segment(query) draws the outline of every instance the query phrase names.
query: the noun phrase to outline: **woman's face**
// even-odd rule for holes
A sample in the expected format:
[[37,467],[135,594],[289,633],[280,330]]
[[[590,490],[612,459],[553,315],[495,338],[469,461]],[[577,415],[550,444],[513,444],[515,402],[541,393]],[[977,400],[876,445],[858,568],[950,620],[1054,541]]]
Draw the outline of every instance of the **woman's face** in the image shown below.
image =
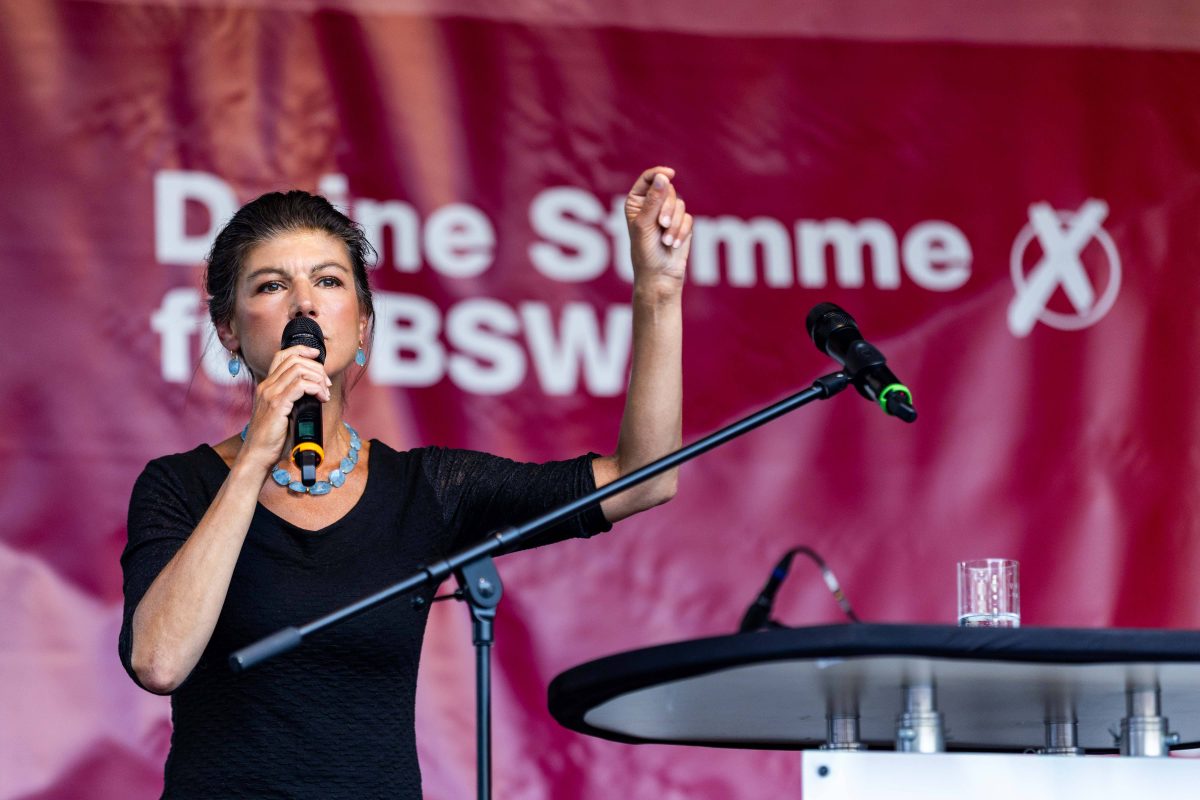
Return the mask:
[[234,352],[240,347],[245,362],[257,380],[264,378],[279,348],[283,330],[289,320],[299,316],[311,317],[322,329],[327,352],[324,369],[335,380],[350,365],[366,332],[367,320],[360,308],[351,264],[344,243],[323,231],[304,230],[283,233],[250,249],[238,280],[233,320],[218,329],[222,344]]

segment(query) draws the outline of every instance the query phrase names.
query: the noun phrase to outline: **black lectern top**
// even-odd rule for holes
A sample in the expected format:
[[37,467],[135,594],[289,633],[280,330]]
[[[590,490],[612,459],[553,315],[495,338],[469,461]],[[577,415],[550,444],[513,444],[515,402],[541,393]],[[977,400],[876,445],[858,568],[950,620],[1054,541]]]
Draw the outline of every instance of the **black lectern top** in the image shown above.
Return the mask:
[[1152,629],[960,628],[956,626],[863,624],[773,630],[687,641],[618,654],[580,665],[559,675],[549,687],[550,712],[562,725],[580,732],[629,743],[673,743],[728,747],[797,749],[817,746],[824,741],[826,712],[859,712],[862,741],[872,747],[891,748],[905,685],[930,682],[936,687],[938,708],[945,716],[947,749],[986,751],[1019,751],[1043,745],[1046,719],[1078,719],[1080,747],[1099,752],[1115,750],[1112,732],[1124,717],[1126,689],[1131,686],[1160,686],[1163,712],[1186,745],[1200,740],[1200,632]]

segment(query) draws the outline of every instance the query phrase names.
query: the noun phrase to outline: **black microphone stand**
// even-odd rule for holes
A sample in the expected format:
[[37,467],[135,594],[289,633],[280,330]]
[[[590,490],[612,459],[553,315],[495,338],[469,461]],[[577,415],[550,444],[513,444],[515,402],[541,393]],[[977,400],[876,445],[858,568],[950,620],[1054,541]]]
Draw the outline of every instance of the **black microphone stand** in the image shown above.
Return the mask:
[[473,617],[473,643],[476,649],[477,735],[477,800],[491,799],[490,684],[490,650],[493,639],[492,621],[503,590],[491,556],[588,509],[606,499],[676,467],[743,434],[815,400],[830,398],[850,385],[850,378],[841,371],[817,379],[811,386],[642,467],[590,493],[519,526],[492,531],[478,543],[453,554],[384,589],[300,627],[287,627],[231,654],[230,666],[236,673],[294,648],[310,635],[362,613],[390,599],[428,585],[436,586],[453,573],[457,578]]

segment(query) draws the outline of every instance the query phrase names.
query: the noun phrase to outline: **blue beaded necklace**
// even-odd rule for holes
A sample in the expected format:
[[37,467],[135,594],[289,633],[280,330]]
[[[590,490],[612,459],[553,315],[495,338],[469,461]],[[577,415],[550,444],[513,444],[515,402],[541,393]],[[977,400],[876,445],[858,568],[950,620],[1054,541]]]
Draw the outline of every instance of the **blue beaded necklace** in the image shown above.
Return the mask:
[[[322,495],[327,494],[334,488],[339,488],[345,483],[346,475],[352,471],[358,462],[361,445],[359,434],[348,423],[342,422],[350,437],[350,448],[348,454],[342,458],[338,466],[330,472],[327,481],[317,481],[310,487],[305,486],[301,481],[292,479],[289,472],[285,468],[279,467],[272,471],[271,477],[278,485],[287,487],[290,491],[301,494]],[[241,440],[245,441],[248,430],[248,422],[241,432]]]

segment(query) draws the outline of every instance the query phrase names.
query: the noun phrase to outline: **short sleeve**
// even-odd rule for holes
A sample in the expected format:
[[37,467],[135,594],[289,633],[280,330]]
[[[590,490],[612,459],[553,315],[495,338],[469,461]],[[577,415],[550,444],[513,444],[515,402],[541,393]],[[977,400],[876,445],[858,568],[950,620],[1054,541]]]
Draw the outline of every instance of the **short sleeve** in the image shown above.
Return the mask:
[[[437,497],[444,523],[455,532],[453,547],[462,547],[480,539],[490,531],[506,526],[522,524],[596,489],[592,462],[598,455],[590,453],[571,460],[540,463],[524,463],[476,451],[429,448],[423,452],[422,468]],[[571,538],[584,538],[612,529],[597,503],[513,550],[525,549]]]
[[141,685],[131,666],[132,646],[132,623],[134,612],[149,587],[199,523],[189,505],[184,487],[177,473],[162,458],[149,463],[135,483],[130,502],[127,525],[127,542],[121,557],[123,576],[124,608],[123,622],[119,638],[119,655],[128,674]]

